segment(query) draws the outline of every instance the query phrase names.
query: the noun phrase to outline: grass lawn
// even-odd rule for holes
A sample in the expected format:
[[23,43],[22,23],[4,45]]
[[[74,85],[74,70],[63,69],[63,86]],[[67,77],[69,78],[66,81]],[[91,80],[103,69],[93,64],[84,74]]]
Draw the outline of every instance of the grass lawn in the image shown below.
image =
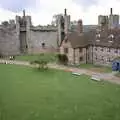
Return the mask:
[[105,82],[104,84],[91,81],[89,77],[84,75],[80,76],[74,76],[69,73],[61,71],[53,70],[49,70],[45,72],[40,72],[35,69],[22,66],[10,65],[4,65],[0,64],[0,120],[120,120],[120,86],[113,84]]
[[[16,56],[15,60],[16,58],[16,60],[27,61],[33,61],[38,59],[39,58],[39,54],[37,55],[28,55]],[[49,61],[51,62],[55,62],[56,60],[56,54],[53,54],[45,53],[46,60],[47,59],[51,60]]]
[[89,69],[93,71],[95,71],[98,72],[96,71],[103,73],[107,73],[112,72],[112,68],[110,67],[103,66],[90,64],[80,64],[80,66],[78,67],[82,68]]

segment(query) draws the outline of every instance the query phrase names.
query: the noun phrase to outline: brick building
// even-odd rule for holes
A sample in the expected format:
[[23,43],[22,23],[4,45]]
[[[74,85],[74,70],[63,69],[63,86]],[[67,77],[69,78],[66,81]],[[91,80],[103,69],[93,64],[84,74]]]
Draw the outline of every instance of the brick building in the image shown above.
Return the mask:
[[86,32],[83,32],[82,29],[82,21],[80,20],[79,19],[76,31],[66,34],[66,36],[64,40],[62,42],[60,48],[60,53],[62,54],[66,54],[68,57],[70,65],[71,64],[89,63],[97,64],[102,65],[110,65],[113,60],[118,57],[120,57],[120,29],[118,28],[109,28],[109,24],[106,24],[106,21],[101,23],[101,26],[98,25],[98,29]]

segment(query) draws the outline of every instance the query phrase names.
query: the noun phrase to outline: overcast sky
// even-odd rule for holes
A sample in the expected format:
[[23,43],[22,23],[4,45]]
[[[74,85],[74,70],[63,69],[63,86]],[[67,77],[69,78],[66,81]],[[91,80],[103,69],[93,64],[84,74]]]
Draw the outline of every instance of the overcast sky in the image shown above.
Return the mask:
[[0,0],[0,22],[5,20],[14,19],[15,17],[15,15],[22,15],[22,10],[25,9],[26,9],[27,14],[32,16],[32,21],[34,25],[38,25],[39,24],[43,25],[51,23],[52,19],[52,16],[55,14],[63,13],[64,12],[64,8],[67,8],[67,12],[71,15],[71,20],[76,20],[81,19],[83,20],[83,24],[97,24],[97,16],[100,14],[106,15],[110,13],[110,10],[109,10],[112,6],[114,14],[120,14],[120,0]]

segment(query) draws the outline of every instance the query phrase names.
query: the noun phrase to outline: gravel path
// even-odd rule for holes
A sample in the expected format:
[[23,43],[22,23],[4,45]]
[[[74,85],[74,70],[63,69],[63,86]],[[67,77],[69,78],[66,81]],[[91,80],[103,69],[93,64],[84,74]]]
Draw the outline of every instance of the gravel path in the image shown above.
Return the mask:
[[[51,64],[53,63],[49,64],[48,65],[49,68],[59,69],[67,71],[75,72],[88,75],[90,76],[95,75],[99,77],[100,79],[114,83],[119,84],[120,84],[120,78],[119,78],[114,75],[114,73],[102,73],[94,72],[90,70],[78,68],[63,66],[64,65]],[[18,65],[22,65],[32,67],[36,67],[32,65],[31,66],[29,62],[25,61],[18,61],[4,60],[0,60],[0,63],[14,64]]]

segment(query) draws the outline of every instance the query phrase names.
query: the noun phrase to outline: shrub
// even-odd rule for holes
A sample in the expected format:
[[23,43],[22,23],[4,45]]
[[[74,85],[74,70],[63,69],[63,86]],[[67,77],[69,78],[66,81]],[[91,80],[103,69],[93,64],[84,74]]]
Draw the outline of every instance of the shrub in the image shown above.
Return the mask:
[[45,56],[44,54],[40,54],[39,58],[38,59],[38,60],[31,61],[30,64],[33,64],[38,65],[38,69],[40,70],[41,69],[47,69],[49,67],[47,65],[49,61]]
[[57,55],[58,59],[58,62],[62,64],[67,65],[68,61],[68,59],[67,55],[63,54],[59,54]]

